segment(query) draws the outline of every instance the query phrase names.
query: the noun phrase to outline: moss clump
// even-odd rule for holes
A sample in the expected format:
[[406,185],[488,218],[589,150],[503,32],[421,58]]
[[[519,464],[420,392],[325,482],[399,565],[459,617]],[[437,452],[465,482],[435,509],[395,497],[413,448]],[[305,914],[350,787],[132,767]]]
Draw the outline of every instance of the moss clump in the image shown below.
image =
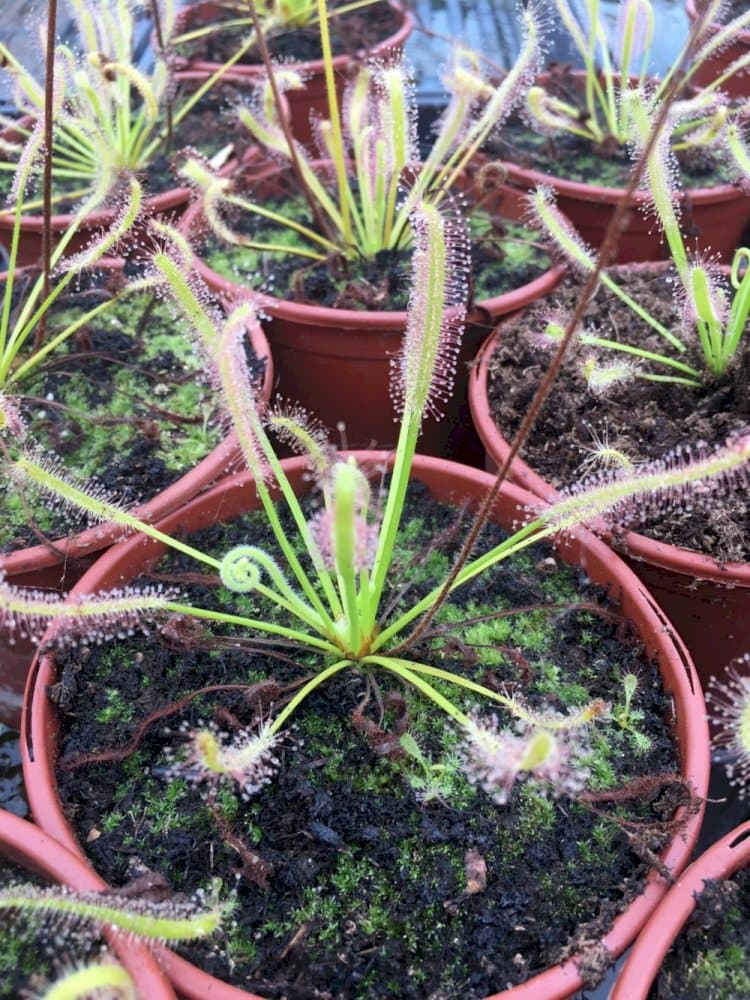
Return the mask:
[[[170,736],[154,726],[143,738],[136,755],[120,764],[93,765],[59,779],[63,798],[74,809],[80,837],[94,826],[103,833],[89,845],[93,863],[116,885],[130,878],[132,853],[151,870],[166,872],[176,891],[193,891],[217,874],[238,892],[237,923],[217,950],[184,953],[202,966],[253,992],[268,992],[267,969],[283,955],[281,978],[355,998],[386,997],[385,982],[410,1000],[441,990],[468,998],[485,996],[512,979],[519,981],[550,964],[549,936],[553,927],[561,949],[583,921],[614,910],[644,869],[617,824],[568,799],[555,800],[530,783],[514,788],[503,808],[468,779],[462,761],[466,751],[454,726],[417,692],[355,667],[320,687],[295,711],[292,729],[277,750],[280,768],[272,783],[244,802],[231,785],[206,788],[170,777],[170,766],[187,751],[178,730],[218,718],[227,737],[270,711],[236,690],[196,698],[169,720]],[[585,753],[596,784],[618,784],[643,773],[661,773],[675,766],[657,682],[636,644],[623,643],[620,623],[593,610],[600,595],[581,587],[576,570],[550,570],[548,551],[540,548],[511,561],[490,577],[470,581],[438,615],[410,656],[498,689],[520,694],[538,710],[566,711],[598,697],[612,704],[622,700],[621,671],[642,678],[631,704],[651,720],[655,745],[642,759],[631,753],[616,720],[598,722]],[[260,645],[227,626],[177,651],[163,646],[157,636],[119,644],[120,662],[108,656],[104,674],[98,650],[81,667],[99,678],[92,691],[93,722],[78,712],[67,717],[63,750],[127,743],[136,721],[208,684],[251,684],[271,676],[280,687],[279,705],[321,664],[288,648]],[[421,487],[409,488],[415,516],[401,530],[385,621],[434,585],[432,574],[450,565],[465,531],[455,512],[431,502]],[[264,546],[264,518],[253,514],[238,522],[205,530],[195,543],[216,555],[250,538]],[[116,687],[135,709],[134,721],[106,727],[95,714],[113,702],[106,689]],[[233,611],[237,597],[198,582],[188,596],[201,606]],[[470,713],[479,709],[476,695],[436,679],[434,687]],[[470,859],[487,870],[485,888],[470,892],[468,866]],[[646,801],[623,805],[629,819],[647,824],[652,817]],[[160,573],[182,573],[193,565],[177,555],[161,566]],[[483,704],[482,713],[512,727],[502,707]],[[253,617],[272,611],[256,594],[250,601]],[[500,530],[490,528],[478,549],[499,541]],[[105,831],[100,817],[120,814]],[[406,733],[414,740],[410,751],[400,738]],[[144,686],[138,672],[148,673],[152,683]]]
[[746,869],[726,881],[707,880],[702,892],[697,898],[696,909],[666,958],[654,987],[657,1000],[675,1000],[679,997],[689,997],[693,1000],[738,1000],[750,996],[750,952],[748,946],[748,916],[750,912],[750,872]]

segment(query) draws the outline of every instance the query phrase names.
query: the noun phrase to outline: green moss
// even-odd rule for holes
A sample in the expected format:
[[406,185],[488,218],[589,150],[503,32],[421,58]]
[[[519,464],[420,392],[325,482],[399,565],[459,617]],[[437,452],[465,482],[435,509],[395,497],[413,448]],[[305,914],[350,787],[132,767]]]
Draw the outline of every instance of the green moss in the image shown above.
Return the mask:
[[125,814],[118,810],[114,810],[108,813],[107,813],[102,822],[102,828],[105,833],[109,833],[115,830],[122,822]]
[[712,949],[701,956],[694,966],[689,977],[699,989],[706,991],[706,995],[711,997],[736,998],[750,996],[750,969],[748,965],[748,954],[746,949],[735,943],[723,949]]
[[149,779],[146,784],[147,796],[144,802],[148,817],[148,821],[155,835],[166,837],[171,831],[191,828],[194,821],[191,816],[192,806],[189,793],[190,789],[189,783],[183,779],[173,778],[167,783]]
[[[213,408],[206,386],[199,377],[203,367],[192,346],[192,335],[164,301],[151,305],[151,296],[139,294],[125,297],[102,316],[100,325],[111,333],[132,340],[132,355],[128,356],[121,347],[110,391],[100,400],[92,390],[91,375],[85,370],[70,373],[59,386],[59,398],[86,427],[79,442],[67,452],[67,462],[85,477],[95,475],[113,449],[124,449],[133,437],[133,419],[156,421],[169,413],[157,451],[169,470],[183,470],[205,455],[216,442],[216,432],[208,427]],[[61,329],[81,315],[79,310],[71,310],[55,316],[54,330]],[[147,306],[151,308],[141,337],[143,352],[137,350],[138,332]],[[139,368],[133,366],[131,356],[140,357]],[[30,388],[38,391],[43,385],[37,381]]]
[[554,803],[529,785],[525,785],[520,788],[519,800],[518,827],[517,834],[523,841],[530,841],[554,830],[557,814]]
[[613,749],[610,740],[601,733],[597,733],[592,740],[592,755],[589,763],[590,777],[589,782],[591,787],[596,790],[610,789],[618,783],[617,773],[613,760]]
[[[33,974],[38,971],[38,956],[30,956],[21,936],[17,934],[0,933],[0,982],[10,982],[12,976],[22,969],[25,978],[30,979]],[[7,993],[4,988],[0,985],[0,997],[8,997],[12,994]]]
[[[132,446],[141,439],[149,442],[148,457],[142,452],[133,460],[135,469],[149,463],[155,471],[162,464],[167,482],[195,466],[221,439],[216,396],[204,377],[204,366],[192,348],[192,336],[164,301],[152,305],[149,295],[128,295],[90,323],[91,353],[86,355],[79,344],[68,342],[54,354],[43,370],[32,373],[17,389],[25,395],[24,412],[32,438],[84,481],[96,480],[104,472],[113,492],[125,495],[126,502],[144,497],[128,492]],[[14,537],[23,534],[30,516],[16,492],[6,482],[0,491],[4,514],[0,549],[15,548]],[[64,534],[71,526],[80,531],[80,522],[30,495],[33,521],[47,534]],[[53,336],[85,311],[80,307],[53,311],[48,335]]]
[[[273,784],[245,803],[230,784],[220,788],[213,806],[247,846],[270,858],[290,844],[304,844],[300,855],[295,846],[284,880],[274,873],[273,891],[284,885],[283,906],[269,890],[240,881],[238,895],[243,898],[244,938],[252,937],[252,948],[230,928],[228,940],[220,945],[230,960],[252,965],[256,955],[279,954],[304,927],[300,953],[322,962],[345,952],[365,952],[391,962],[395,953],[420,974],[441,967],[440,988],[462,996],[467,974],[460,950],[446,945],[465,932],[464,917],[482,902],[465,896],[467,847],[476,845],[488,867],[488,889],[525,877],[527,860],[542,858],[542,905],[567,927],[571,918],[593,914],[588,874],[608,869],[615,829],[566,799],[561,803],[530,782],[517,784],[505,808],[498,808],[465,776],[458,728],[419,693],[360,667],[341,675],[302,704],[294,715],[294,729],[283,746],[279,793],[297,806],[278,815]],[[580,599],[576,571],[560,570],[561,581],[534,570],[541,556],[534,550],[497,573],[507,585],[490,594],[482,585],[472,586],[441,610],[429,637],[410,655],[523,697],[528,705],[561,711],[585,703],[592,695],[580,677],[578,656],[568,662],[556,652],[577,644],[578,632],[588,629],[602,640],[585,667],[598,696],[616,701],[620,677],[636,656],[612,657],[614,626],[570,608]],[[187,829],[197,854],[210,851],[211,870],[236,871],[238,858],[215,828],[215,818],[196,788],[186,782],[162,781],[167,755],[157,750],[155,731],[144,756],[123,771],[148,773],[144,796],[131,806],[112,836],[143,856],[143,829],[155,832],[147,863],[156,869],[168,868],[177,890],[187,890],[190,873],[168,859],[180,856]],[[322,665],[316,657],[268,661],[264,651],[232,653],[221,647],[189,656],[188,677],[183,678],[184,659],[160,650],[159,669],[172,678],[170,700],[196,685],[195,666],[200,655],[200,671],[231,683],[264,669],[283,683],[294,683]],[[400,564],[393,578],[397,588],[415,578],[414,593],[433,582],[424,571],[425,540],[452,534],[442,511],[433,523],[422,516],[406,524],[398,543]],[[626,779],[631,759],[622,729],[611,719],[601,719],[591,731],[591,770],[600,788]],[[352,713],[366,701],[365,718],[397,741],[403,724],[417,749],[398,761],[383,757],[352,723]],[[480,708],[478,696],[437,679],[434,688],[469,712]],[[221,590],[210,595],[247,609],[255,617],[269,611],[261,598],[238,598]],[[398,835],[380,823],[375,850],[366,819],[376,810],[398,822]],[[232,536],[261,540],[262,518],[253,515],[232,530]],[[210,717],[218,701],[202,698],[189,708],[189,724]],[[481,715],[496,717],[499,726],[513,728],[514,720],[502,706],[484,702]],[[108,660],[109,673],[98,681],[104,691],[123,675],[123,666]],[[560,858],[556,846],[574,814],[576,834]],[[531,610],[500,618],[494,614],[512,600]],[[448,545],[433,547],[430,557],[450,565],[452,550]],[[241,718],[250,711],[236,694],[226,707]],[[584,865],[583,875],[567,878],[571,853]],[[398,887],[420,901],[403,912]],[[171,831],[178,831],[171,856],[161,850]],[[449,628],[462,642],[452,643],[441,630]],[[352,809],[333,809],[341,795]],[[367,986],[358,983],[356,997],[368,997]],[[524,862],[520,877],[513,862]]]
[[107,705],[98,711],[96,715],[97,721],[103,724],[120,723],[126,723],[133,717],[134,711],[134,705],[126,703],[122,694],[119,690],[112,688],[106,688],[106,695]]

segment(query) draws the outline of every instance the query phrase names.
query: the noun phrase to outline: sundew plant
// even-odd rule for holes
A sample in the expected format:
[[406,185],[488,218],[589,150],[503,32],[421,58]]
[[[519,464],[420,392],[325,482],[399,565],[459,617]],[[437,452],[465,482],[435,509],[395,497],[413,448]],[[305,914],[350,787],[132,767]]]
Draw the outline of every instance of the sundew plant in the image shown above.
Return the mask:
[[[55,82],[52,162],[55,180],[64,190],[55,191],[53,201],[87,199],[96,191],[99,202],[116,191],[122,179],[144,172],[158,155],[167,151],[174,130],[224,74],[224,67],[173,108],[173,91],[168,52],[161,46],[153,54],[153,65],[147,70],[135,64],[137,9],[132,0],[101,0],[93,5],[82,0],[69,0],[77,31],[77,45],[57,44],[54,53]],[[35,68],[26,66],[0,41],[0,66],[12,83],[15,109],[37,122],[44,119],[45,93]],[[0,170],[14,171],[23,146],[24,124],[14,119],[0,120],[20,140],[6,139],[0,145]],[[161,0],[150,7],[156,13],[160,36],[168,35],[176,15],[173,0]],[[41,206],[28,197],[24,206],[27,211]]]
[[170,900],[154,902],[110,892],[76,891],[63,886],[42,887],[29,883],[16,883],[0,889],[0,914],[14,914],[16,932],[25,925],[39,943],[39,949],[51,949],[60,968],[54,980],[42,984],[43,991],[32,995],[55,1000],[82,1000],[86,997],[107,995],[125,1000],[138,1000],[139,993],[131,976],[107,950],[84,961],[73,958],[93,943],[105,927],[113,935],[140,939],[146,943],[179,942],[208,938],[218,930],[230,907],[199,893],[192,899]]
[[[217,175],[196,157],[184,166],[183,175],[199,189],[207,221],[220,240],[268,254],[291,254],[310,260],[374,258],[380,251],[407,246],[411,237],[409,221],[414,208],[426,199],[437,205],[455,187],[466,165],[485,141],[518,104],[538,67],[540,56],[540,29],[531,7],[522,13],[522,42],[519,57],[498,86],[489,84],[477,55],[458,48],[444,80],[450,98],[431,151],[420,166],[416,140],[416,110],[411,73],[401,53],[389,60],[367,62],[349,85],[342,103],[335,89],[325,4],[320,0],[319,21],[325,63],[329,114],[316,125],[322,165],[292,136],[284,112],[284,91],[303,83],[292,67],[268,67],[269,79],[254,105],[238,108],[239,120],[268,154],[291,172],[313,221],[310,225],[289,217],[289,213],[271,208],[236,190],[231,179]],[[278,229],[279,238],[260,241],[244,233],[234,219],[260,219]]]
[[[595,700],[568,714],[533,710],[522,697],[501,693],[410,655],[412,631],[454,591],[528,546],[616,508],[628,507],[642,494],[688,493],[696,486],[720,489],[730,475],[741,474],[750,456],[750,436],[738,438],[716,453],[693,463],[661,463],[584,485],[564,496],[557,504],[519,513],[523,524],[503,541],[478,556],[458,562],[449,576],[406,610],[387,615],[389,575],[413,459],[423,421],[435,417],[452,387],[454,358],[463,323],[468,247],[465,225],[458,212],[423,203],[415,208],[411,219],[414,241],[411,302],[402,352],[393,367],[394,398],[400,414],[400,427],[389,486],[378,503],[362,467],[352,455],[339,454],[312,428],[288,413],[262,414],[247,374],[241,344],[243,322],[253,306],[242,302],[226,320],[206,306],[190,275],[191,250],[179,234],[157,224],[161,248],[155,255],[151,283],[160,282],[193,325],[202,350],[215,374],[277,551],[262,550],[250,540],[219,556],[207,553],[140,520],[106,497],[63,477],[54,464],[39,460],[32,448],[13,448],[6,473],[97,518],[158,540],[216,573],[231,592],[269,601],[276,614],[265,618],[186,605],[174,594],[154,589],[52,599],[3,584],[0,590],[0,617],[7,626],[36,634],[51,622],[59,642],[68,634],[117,635],[146,618],[170,613],[223,623],[309,653],[318,664],[290,700],[252,731],[243,731],[230,743],[206,725],[193,733],[188,770],[198,781],[235,783],[243,795],[252,795],[274,776],[276,749],[300,705],[319,687],[344,671],[391,676],[429,701],[459,728],[465,739],[467,770],[499,802],[504,802],[516,779],[534,779],[560,793],[580,787],[583,768],[578,759],[581,733],[607,710]],[[306,456],[322,497],[322,508],[310,519],[306,515],[269,440],[269,428],[279,429]],[[463,711],[460,697],[467,692],[486,705],[487,713]],[[502,708],[514,723],[501,729],[488,711]],[[285,527],[271,493],[276,492],[294,528]]]
[[[750,306],[750,250],[744,247],[736,250],[727,280],[718,267],[707,260],[691,259],[682,236],[677,209],[673,200],[665,149],[657,144],[647,162],[648,179],[655,209],[662,224],[678,278],[675,311],[679,318],[673,327],[666,327],[625,291],[612,276],[602,271],[600,282],[662,339],[663,350],[648,350],[638,345],[595,335],[582,329],[577,332],[576,343],[585,350],[582,370],[591,391],[603,391],[613,384],[639,378],[649,381],[676,383],[696,390],[713,379],[726,377],[742,344]],[[563,256],[575,269],[584,274],[592,272],[596,265],[596,255],[557,208],[554,194],[549,188],[539,187],[530,198],[530,219],[551,237]],[[561,316],[538,332],[551,346],[562,337],[564,323]],[[695,361],[696,352],[702,363]]]
[[143,190],[135,177],[130,178],[118,213],[111,226],[79,253],[71,255],[67,251],[89,213],[103,205],[106,193],[102,188],[94,190],[80,204],[50,253],[50,274],[17,267],[25,191],[42,150],[43,138],[41,126],[37,125],[27,140],[14,177],[12,197],[12,226],[7,268],[0,296],[0,426],[18,433],[18,409],[16,399],[24,380],[80,329],[113,304],[115,297],[98,304],[52,336],[46,336],[45,323],[52,307],[84,272],[114,250],[120,240],[130,232],[140,211]]
[[560,96],[539,81],[528,90],[526,110],[530,126],[545,134],[571,133],[604,150],[612,145],[625,146],[633,140],[632,122],[625,106],[629,94],[637,91],[646,113],[654,117],[669,91],[678,83],[682,98],[670,103],[670,140],[674,150],[709,145],[720,151],[731,129],[735,129],[740,112],[732,112],[721,89],[727,79],[745,70],[750,63],[750,52],[733,62],[720,77],[694,95],[687,89],[699,66],[750,25],[750,12],[742,13],[713,34],[706,30],[711,22],[716,20],[724,6],[723,0],[710,0],[704,5],[698,26],[691,32],[669,70],[660,80],[649,75],[649,63],[654,35],[654,12],[650,0],[619,0],[614,38],[610,37],[603,20],[601,0],[584,0],[582,20],[578,18],[568,0],[553,0],[557,15],[583,63],[585,75],[581,102],[574,95]]

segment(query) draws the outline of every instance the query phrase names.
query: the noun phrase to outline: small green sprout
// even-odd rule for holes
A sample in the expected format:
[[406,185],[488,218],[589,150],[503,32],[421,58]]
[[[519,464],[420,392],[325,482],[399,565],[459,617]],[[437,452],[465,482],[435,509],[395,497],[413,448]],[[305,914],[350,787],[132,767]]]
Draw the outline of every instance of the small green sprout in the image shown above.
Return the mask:
[[416,771],[411,769],[406,772],[406,777],[420,802],[425,805],[435,801],[449,804],[455,796],[458,783],[462,775],[461,758],[457,753],[446,753],[439,762],[432,762],[422,751],[412,733],[406,732],[400,736],[399,742],[409,759],[416,767]]
[[639,685],[639,678],[634,673],[628,673],[623,676],[622,681],[624,699],[622,703],[615,706],[611,709],[611,716],[623,732],[625,732],[634,751],[639,755],[647,753],[651,748],[652,742],[648,736],[639,730],[637,724],[643,720],[643,711],[634,707],[633,700]]

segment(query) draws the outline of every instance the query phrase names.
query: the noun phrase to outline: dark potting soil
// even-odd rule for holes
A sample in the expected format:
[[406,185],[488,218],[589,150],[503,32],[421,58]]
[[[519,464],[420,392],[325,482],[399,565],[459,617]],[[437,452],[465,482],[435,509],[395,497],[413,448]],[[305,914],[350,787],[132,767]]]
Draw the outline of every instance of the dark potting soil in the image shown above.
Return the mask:
[[[380,251],[374,258],[347,261],[340,257],[313,264],[293,255],[259,254],[246,247],[228,246],[209,238],[202,252],[207,264],[221,274],[281,298],[333,308],[394,311],[407,309],[411,284],[412,248]],[[471,242],[470,302],[475,303],[513,291],[538,278],[553,264],[537,234],[526,227],[502,218],[500,209],[493,216],[480,212],[468,214]],[[260,241],[289,242],[295,238],[279,227],[272,227],[246,212],[240,217],[229,213],[227,219],[233,228]],[[306,204],[302,204],[298,193],[290,199],[263,201],[264,206],[316,229]]]
[[[384,2],[379,2],[365,8],[340,15],[335,15],[336,2],[329,5],[331,41],[334,56],[345,54],[355,55],[372,48],[398,31],[402,23],[402,15]],[[322,59],[318,23],[305,27],[296,27],[272,32],[267,39],[271,57],[276,60],[291,62],[305,62]],[[241,28],[229,28],[218,31],[177,47],[178,53],[192,60],[222,63],[230,59],[247,38],[251,29],[246,26]],[[256,48],[251,48],[239,64],[256,64],[262,61]],[[224,20],[236,19],[238,15],[236,10],[229,10]],[[213,23],[221,24],[219,18]]]
[[[722,447],[730,436],[750,424],[750,399],[747,388],[750,371],[750,340],[746,333],[736,358],[725,380],[708,379],[700,389],[633,378],[594,395],[588,388],[582,372],[582,361],[592,353],[606,361],[622,360],[622,356],[584,348],[570,352],[521,454],[531,467],[555,487],[574,483],[592,468],[585,463],[597,438],[626,454],[633,463],[651,462],[686,446],[700,452],[702,441],[711,449]],[[553,354],[542,346],[538,335],[557,309],[569,314],[578,302],[583,282],[570,277],[549,298],[501,325],[500,343],[492,358],[488,386],[491,413],[505,437],[512,440]],[[747,561],[750,557],[750,506],[746,485],[739,483],[717,495],[694,496],[689,509],[679,503],[636,511],[626,526],[676,545],[707,553],[722,561]],[[635,344],[663,354],[669,346],[601,285],[584,318],[584,330],[610,339]],[[616,271],[610,272],[629,294],[665,326],[676,331],[680,315],[674,298],[679,284],[675,275]],[[700,369],[702,365],[697,344],[692,340],[682,360]]]
[[748,945],[750,938],[750,870],[746,869],[727,880],[707,880],[704,889],[697,898],[696,909],[665,959],[649,996],[654,1000],[744,1000],[750,995],[750,979]]
[[[355,668],[320,688],[295,712],[293,729],[278,751],[279,769],[269,785],[245,802],[228,786],[207,801],[194,784],[171,772],[167,744],[180,756],[180,728],[212,720],[226,733],[258,722],[316,667],[293,650],[172,618],[147,637],[103,647],[70,647],[60,653],[60,683],[49,691],[63,713],[59,780],[65,811],[98,872],[117,887],[146,871],[160,873],[182,894],[219,878],[222,894],[238,902],[225,935],[214,943],[178,949],[189,961],[248,990],[290,1000],[444,996],[471,1000],[524,980],[582,947],[592,981],[610,964],[602,949],[591,945],[637,892],[650,865],[643,857],[663,846],[664,828],[683,792],[671,780],[648,781],[676,769],[675,750],[665,727],[665,699],[657,676],[621,621],[575,571],[553,569],[548,549],[537,548],[463,588],[415,654],[421,659],[562,712],[596,697],[621,706],[625,673],[639,677],[632,720],[651,748],[638,753],[636,737],[602,721],[591,735],[593,789],[636,779],[636,797],[615,806],[609,799],[548,799],[529,784],[515,789],[504,808],[468,784],[459,765],[457,738],[431,703],[379,675],[368,706],[366,677]],[[403,608],[443,576],[464,531],[454,511],[431,502],[420,486],[412,486],[407,508],[419,514],[399,540],[393,600]],[[161,567],[156,580],[178,582],[196,605],[228,608],[215,578],[195,575],[195,564],[177,556]],[[191,539],[205,551],[220,553],[249,538],[263,546],[263,518],[256,517],[211,529]],[[424,796],[425,769],[399,751],[399,735],[407,728],[417,740],[440,794]],[[73,756],[126,746],[149,716],[154,721],[124,754],[74,767]],[[189,700],[186,695],[210,684],[248,685]],[[481,621],[482,609],[524,608],[511,617]],[[612,821],[616,816],[641,823],[635,836]],[[442,629],[468,617],[477,621],[449,634]],[[229,594],[230,610],[248,610],[243,598]],[[492,527],[479,548],[500,536]],[[602,613],[578,603],[595,601]],[[414,592],[401,589],[414,576]]]
[[[153,497],[191,469],[221,441],[224,431],[219,400],[186,329],[168,304],[142,294],[127,298],[80,329],[59,351],[50,354],[39,370],[15,388],[28,429],[28,440],[40,446],[45,454],[57,457],[75,478],[94,483],[128,507]],[[1,486],[5,518],[0,550],[8,551],[81,530],[81,517],[26,491],[24,497],[6,480]],[[50,316],[49,336],[82,311],[86,311],[120,288],[120,274],[94,274],[87,288],[61,296]],[[247,341],[247,358],[251,373],[261,380],[265,363],[257,359]]]

